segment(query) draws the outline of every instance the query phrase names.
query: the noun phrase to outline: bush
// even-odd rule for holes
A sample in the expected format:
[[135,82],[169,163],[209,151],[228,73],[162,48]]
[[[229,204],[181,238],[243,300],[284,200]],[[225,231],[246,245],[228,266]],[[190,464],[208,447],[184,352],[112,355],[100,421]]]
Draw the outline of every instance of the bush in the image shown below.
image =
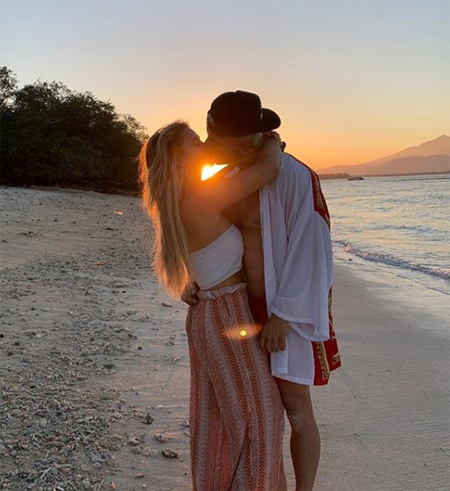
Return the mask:
[[69,89],[60,82],[36,82],[18,89],[17,77],[5,66],[0,71],[0,183],[6,185],[52,185],[85,187],[110,192],[138,192],[137,174],[138,170],[137,155],[146,135],[143,126],[131,116],[118,114],[111,103],[100,101],[91,92],[81,93]]

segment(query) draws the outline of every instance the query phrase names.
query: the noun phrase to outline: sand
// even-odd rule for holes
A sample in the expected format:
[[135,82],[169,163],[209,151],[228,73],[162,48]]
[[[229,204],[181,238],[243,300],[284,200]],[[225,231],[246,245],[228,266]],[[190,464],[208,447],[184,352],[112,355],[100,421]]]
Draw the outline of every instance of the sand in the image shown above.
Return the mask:
[[[179,491],[190,488],[188,406],[189,388],[189,360],[184,326],[185,306],[167,296],[157,282],[150,266],[150,228],[136,198],[80,191],[0,188],[1,225],[0,290],[2,307],[0,323],[0,489],[126,490]],[[448,490],[450,449],[449,322],[449,297],[372,264],[336,258],[335,323],[344,366],[334,373],[328,386],[313,389],[313,398],[322,438],[322,455],[316,489],[341,491]],[[290,490],[293,490],[293,471],[289,459],[289,440],[286,432],[284,450]]]

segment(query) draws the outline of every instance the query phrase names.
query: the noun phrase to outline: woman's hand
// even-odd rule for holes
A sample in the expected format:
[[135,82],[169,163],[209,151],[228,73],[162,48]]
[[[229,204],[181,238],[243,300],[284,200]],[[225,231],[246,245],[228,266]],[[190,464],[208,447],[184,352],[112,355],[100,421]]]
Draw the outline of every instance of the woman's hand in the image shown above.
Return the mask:
[[278,144],[283,152],[287,144],[285,142],[281,140],[281,137],[278,132],[274,131],[269,132],[263,133],[263,135],[265,143],[270,140],[273,140],[278,143]]
[[281,147],[281,139],[278,133],[275,132],[263,133],[264,138],[264,142],[256,163],[256,165],[265,165],[268,169],[272,169],[275,178],[278,175],[281,163],[282,150]]
[[198,293],[199,288],[198,284],[195,282],[190,282],[185,288],[182,294],[181,299],[181,300],[190,306],[193,306],[197,304],[198,300],[197,291]]

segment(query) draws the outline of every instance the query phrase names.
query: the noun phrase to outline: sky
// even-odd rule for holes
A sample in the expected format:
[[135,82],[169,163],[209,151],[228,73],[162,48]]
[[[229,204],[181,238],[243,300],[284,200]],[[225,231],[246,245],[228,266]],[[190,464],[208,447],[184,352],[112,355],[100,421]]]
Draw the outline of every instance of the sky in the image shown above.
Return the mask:
[[181,0],[0,0],[0,65],[5,65],[16,73],[22,85],[38,80],[62,82],[74,90],[91,92],[103,100],[110,100],[120,113],[132,114],[150,133],[176,119],[186,119],[203,139],[206,135],[206,114],[213,99],[224,91],[243,90],[258,93],[264,106],[277,111],[282,121],[280,132],[289,152],[315,169],[338,164],[357,164],[385,156],[450,132],[450,0],[205,0],[201,1]]

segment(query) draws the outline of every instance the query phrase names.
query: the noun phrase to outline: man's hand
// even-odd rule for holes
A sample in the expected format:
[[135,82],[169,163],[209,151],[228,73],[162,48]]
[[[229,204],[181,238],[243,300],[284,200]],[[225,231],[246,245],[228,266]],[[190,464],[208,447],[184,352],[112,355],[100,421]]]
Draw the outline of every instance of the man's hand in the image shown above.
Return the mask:
[[280,318],[273,313],[265,325],[260,336],[260,345],[262,349],[270,353],[280,351],[284,351],[286,347],[286,338],[289,327],[288,321]]
[[186,287],[183,292],[181,296],[181,300],[186,303],[190,306],[193,306],[197,304],[198,300],[197,291],[198,293],[199,288],[198,284],[194,282],[190,282]]

